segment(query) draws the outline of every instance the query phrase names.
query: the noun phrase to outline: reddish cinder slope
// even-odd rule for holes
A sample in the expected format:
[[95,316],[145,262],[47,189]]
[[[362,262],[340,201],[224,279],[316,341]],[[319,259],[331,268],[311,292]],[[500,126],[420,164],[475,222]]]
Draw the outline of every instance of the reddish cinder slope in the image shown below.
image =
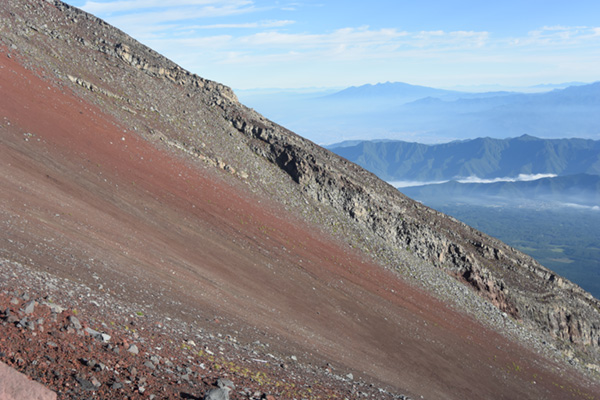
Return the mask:
[[257,198],[242,184],[226,183],[215,169],[196,165],[126,130],[99,109],[79,99],[67,89],[56,87],[23,67],[3,49],[0,53],[0,102],[1,256],[98,288],[96,295],[110,294],[139,305],[142,310],[175,316],[223,333],[234,332],[247,341],[260,339],[271,344],[273,351],[297,355],[302,362],[331,362],[339,371],[393,387],[396,392],[431,398],[579,398],[600,393],[600,387],[533,354],[403,282],[400,278],[283,211],[273,199]]

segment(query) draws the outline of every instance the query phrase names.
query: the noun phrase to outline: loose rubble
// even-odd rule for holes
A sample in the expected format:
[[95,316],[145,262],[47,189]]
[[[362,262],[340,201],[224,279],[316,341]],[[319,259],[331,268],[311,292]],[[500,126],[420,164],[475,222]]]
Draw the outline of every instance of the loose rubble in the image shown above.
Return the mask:
[[[297,360],[290,364],[271,354],[262,356],[257,351],[261,347],[241,346],[213,335],[196,333],[190,340],[191,328],[178,327],[179,322],[171,319],[168,324],[158,323],[150,316],[137,316],[126,306],[108,297],[96,300],[103,304],[102,310],[86,301],[89,288],[67,281],[57,282],[55,278],[30,270],[18,263],[0,259],[0,361],[35,380],[56,393],[59,399],[101,398],[152,399],[202,399],[219,400],[234,399],[349,398],[409,399],[403,395],[390,393],[366,384],[355,382],[349,394],[346,383],[324,369],[300,364]],[[257,357],[266,359],[264,363],[254,362]],[[222,349],[216,355],[211,349]]]

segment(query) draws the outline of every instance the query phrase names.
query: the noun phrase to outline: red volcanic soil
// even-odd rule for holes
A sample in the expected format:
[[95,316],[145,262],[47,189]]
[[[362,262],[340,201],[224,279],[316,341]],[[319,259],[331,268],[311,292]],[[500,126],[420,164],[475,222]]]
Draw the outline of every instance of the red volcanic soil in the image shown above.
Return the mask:
[[1,200],[0,255],[40,271],[86,285],[93,291],[90,300],[107,296],[129,303],[143,314],[176,319],[213,333],[229,334],[248,344],[256,340],[270,344],[269,351],[283,356],[296,355],[299,363],[323,366],[329,361],[335,373],[344,376],[351,372],[355,379],[377,383],[396,393],[433,399],[555,399],[600,397],[600,386],[523,348],[408,284],[399,277],[285,211],[275,200],[252,195],[246,184],[224,179],[219,171],[196,164],[119,126],[110,116],[75,95],[68,87],[60,87],[21,66],[14,55],[8,59],[5,49],[0,54],[0,158]]

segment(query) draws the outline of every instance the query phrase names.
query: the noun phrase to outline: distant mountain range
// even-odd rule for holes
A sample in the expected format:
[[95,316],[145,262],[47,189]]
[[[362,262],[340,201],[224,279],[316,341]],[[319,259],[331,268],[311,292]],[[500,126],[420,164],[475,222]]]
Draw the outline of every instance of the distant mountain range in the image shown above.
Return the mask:
[[545,174],[564,175],[585,174],[600,175],[600,141],[583,139],[542,139],[527,135],[508,139],[479,138],[436,145],[430,145],[400,141],[353,141],[334,144],[326,147],[339,155],[362,166],[387,181],[413,181],[424,182],[445,181],[459,178],[474,177],[482,179],[507,178],[515,178],[523,174]]
[[429,143],[477,137],[507,138],[526,134],[548,138],[569,137],[583,137],[600,140],[600,82],[585,84],[574,83],[571,87],[551,90],[552,85],[547,86],[548,91],[541,93],[520,93],[508,91],[494,91],[482,93],[473,93],[440,89],[397,82],[347,88],[334,93],[316,92],[311,96],[305,93],[301,96],[283,92],[276,94],[270,91],[268,99],[254,95],[243,100],[273,119],[315,142],[325,144],[342,140],[365,139],[398,139]]
[[354,86],[329,95],[328,98],[342,100],[356,100],[367,101],[375,99],[382,99],[406,102],[416,100],[425,97],[444,97],[466,95],[467,93],[456,91],[432,88],[430,87],[415,85],[399,82],[389,82],[373,85],[369,84],[356,87]]

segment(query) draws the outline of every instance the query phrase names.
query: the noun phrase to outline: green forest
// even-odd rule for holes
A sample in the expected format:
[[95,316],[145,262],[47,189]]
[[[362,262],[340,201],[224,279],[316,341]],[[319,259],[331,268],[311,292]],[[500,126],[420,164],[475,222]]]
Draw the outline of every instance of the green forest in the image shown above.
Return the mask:
[[501,240],[533,257],[543,265],[574,282],[600,299],[600,211],[587,208],[583,209],[563,207],[552,209],[541,207],[537,209],[464,205],[455,204],[435,207],[440,211],[453,216],[471,226]]

